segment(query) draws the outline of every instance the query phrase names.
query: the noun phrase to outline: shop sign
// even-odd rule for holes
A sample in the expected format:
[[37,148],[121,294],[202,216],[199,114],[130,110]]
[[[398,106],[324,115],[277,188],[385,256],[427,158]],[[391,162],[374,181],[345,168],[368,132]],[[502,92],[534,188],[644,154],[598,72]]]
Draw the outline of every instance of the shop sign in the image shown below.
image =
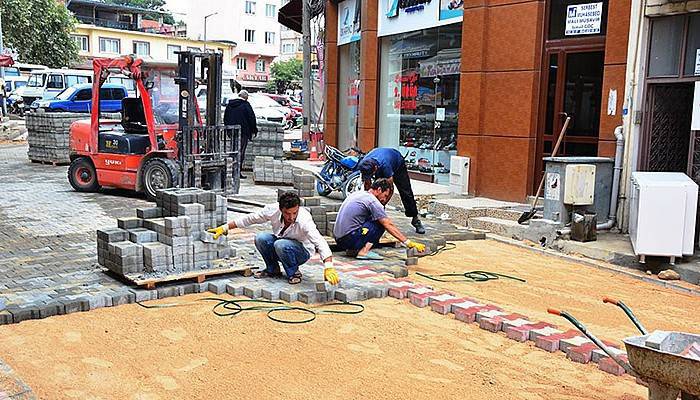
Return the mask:
[[457,60],[453,60],[438,62],[428,60],[420,62],[420,68],[419,72],[421,77],[431,77],[449,75],[456,75],[460,73],[460,59],[455,59]]
[[455,18],[460,18],[463,16],[464,0],[440,0],[439,21],[447,20]]
[[[378,14],[378,36],[384,36],[426,29],[458,22],[462,21],[462,15],[461,10],[463,6],[457,4],[463,4],[463,0],[379,0],[380,10]],[[448,11],[441,17],[441,7]]]
[[344,0],[338,4],[338,46],[360,40],[361,0]]
[[568,36],[578,35],[599,34],[601,31],[601,26],[603,11],[603,5],[602,1],[597,3],[593,3],[572,5],[567,6],[567,12],[565,28],[565,35]]
[[246,74],[243,74],[243,80],[252,81],[259,81],[264,82],[268,81],[268,76],[266,75]]

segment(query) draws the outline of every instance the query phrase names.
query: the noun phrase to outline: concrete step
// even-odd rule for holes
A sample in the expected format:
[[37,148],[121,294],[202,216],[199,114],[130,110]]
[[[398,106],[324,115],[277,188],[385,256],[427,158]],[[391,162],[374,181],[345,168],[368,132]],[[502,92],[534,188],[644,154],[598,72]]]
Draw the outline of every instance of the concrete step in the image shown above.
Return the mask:
[[485,230],[500,236],[511,238],[519,239],[523,237],[523,233],[527,227],[519,224],[514,220],[509,220],[491,217],[477,217],[468,219],[468,227],[474,229]]
[[520,217],[524,211],[518,210],[509,209],[493,208],[488,208],[484,210],[484,217],[498,218],[499,219],[513,221],[517,221]]

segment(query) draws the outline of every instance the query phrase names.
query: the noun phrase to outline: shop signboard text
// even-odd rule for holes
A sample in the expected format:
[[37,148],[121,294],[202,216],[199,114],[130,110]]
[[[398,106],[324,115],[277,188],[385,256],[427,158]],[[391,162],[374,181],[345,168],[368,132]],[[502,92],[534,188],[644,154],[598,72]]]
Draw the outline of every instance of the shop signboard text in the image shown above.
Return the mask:
[[603,5],[602,1],[597,3],[593,3],[572,5],[567,6],[567,11],[565,31],[566,36],[578,35],[599,34],[601,31],[601,25],[603,13]]

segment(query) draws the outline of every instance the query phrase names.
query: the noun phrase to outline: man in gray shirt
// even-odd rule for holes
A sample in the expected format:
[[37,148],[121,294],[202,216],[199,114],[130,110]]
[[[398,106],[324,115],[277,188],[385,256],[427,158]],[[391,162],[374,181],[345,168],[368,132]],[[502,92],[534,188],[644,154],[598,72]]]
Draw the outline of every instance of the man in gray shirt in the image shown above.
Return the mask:
[[373,246],[378,244],[385,231],[393,236],[408,248],[413,248],[422,253],[425,249],[425,245],[414,242],[401,233],[388,216],[384,208],[391,198],[393,191],[393,185],[389,180],[381,178],[374,181],[367,192],[362,191],[354,193],[347,197],[341,206],[334,227],[334,236],[339,247],[347,251],[351,255],[359,259],[372,260],[382,260],[381,256],[371,250]]

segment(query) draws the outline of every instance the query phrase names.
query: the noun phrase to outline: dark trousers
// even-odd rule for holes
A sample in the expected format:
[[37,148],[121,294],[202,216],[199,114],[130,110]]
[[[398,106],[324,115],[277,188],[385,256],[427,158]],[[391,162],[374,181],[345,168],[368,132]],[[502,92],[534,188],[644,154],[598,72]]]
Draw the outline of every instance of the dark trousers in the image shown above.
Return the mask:
[[393,179],[398,191],[403,205],[405,209],[405,215],[408,217],[418,217],[418,211],[417,206],[412,189],[408,172],[404,161],[394,173]]
[[284,269],[287,277],[291,277],[298,271],[300,266],[309,260],[310,256],[308,252],[301,243],[295,240],[279,238],[270,233],[258,233],[255,238],[255,246],[260,253],[266,265],[266,272],[272,275],[276,275],[280,274],[280,262]]
[[245,155],[246,151],[250,137],[249,136],[245,134],[241,134],[240,150],[239,154],[240,158],[239,157],[240,170],[242,174]]
[[364,223],[361,227],[350,233],[336,240],[337,245],[343,250],[360,250],[368,243],[378,244],[386,229],[377,221],[369,221]]

